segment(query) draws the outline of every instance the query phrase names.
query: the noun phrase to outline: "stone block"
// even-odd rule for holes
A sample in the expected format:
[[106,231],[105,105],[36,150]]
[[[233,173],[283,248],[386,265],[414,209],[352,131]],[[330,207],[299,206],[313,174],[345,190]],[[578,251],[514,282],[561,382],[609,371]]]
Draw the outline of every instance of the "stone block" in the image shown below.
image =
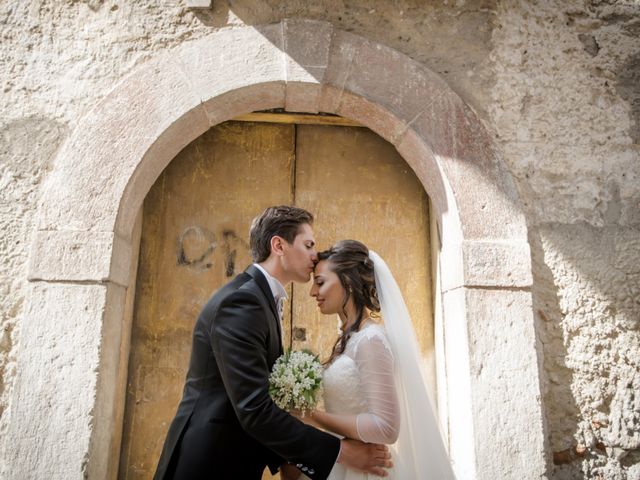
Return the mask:
[[[39,224],[40,230],[88,230],[113,231],[122,196],[132,174],[140,165],[140,161],[154,143],[177,123],[197,127],[180,142],[190,141],[205,130],[209,124],[200,103],[200,98],[193,93],[182,72],[177,66],[170,55],[163,55],[144,66],[128,77],[87,114],[66,143],[56,161],[56,168],[47,179],[44,187]],[[157,162],[166,165],[175,153],[169,149],[165,158]],[[77,165],[82,165],[80,173]]]
[[[452,457],[458,478],[492,479],[497,478],[542,478],[546,469],[541,399],[531,295],[525,291],[476,289],[463,287],[443,293],[445,351],[447,378],[450,438]],[[499,462],[495,461],[495,451],[510,452]]]
[[130,328],[128,322],[124,322],[127,289],[118,285],[108,285],[106,295],[106,304],[103,312],[99,362],[95,401],[92,413],[92,425],[87,466],[87,478],[115,478],[114,474],[117,470],[122,418],[120,414],[123,409],[126,390],[119,385],[124,379],[119,378],[122,365],[128,363],[128,350],[121,348],[124,339],[128,339],[128,333],[125,329]]
[[432,151],[422,138],[417,135],[410,127],[405,133],[395,140],[394,144],[398,152],[411,167],[423,185],[428,195],[431,202],[435,207],[438,212],[444,212],[455,208],[455,205],[449,205],[448,202],[442,175],[434,175],[434,172],[440,171],[440,167]]
[[530,248],[528,242],[506,241],[475,241],[471,240],[460,243],[445,243],[441,249],[440,260],[443,292],[462,287],[491,287],[528,288],[532,285]]
[[329,64],[325,77],[325,83],[363,98],[389,112],[405,124],[411,123],[434,99],[449,89],[441,79],[418,63],[413,61],[397,51],[349,33],[338,31],[334,33]]
[[4,453],[7,471],[11,472],[11,478],[48,478],[83,479],[92,430],[100,364],[100,356],[104,313],[107,306],[107,287],[101,285],[53,284],[42,282],[30,283],[20,335],[20,348],[17,361],[20,366],[13,388],[9,422],[6,433],[11,440]]
[[285,81],[276,81],[246,86],[230,91],[208,100],[203,105],[207,112],[211,126],[230,120],[240,115],[256,111],[265,110],[284,107],[285,89]]
[[529,244],[525,242],[495,241],[465,241],[462,245],[462,250],[464,269],[464,285],[468,287],[531,287],[532,283],[531,264],[531,256]]
[[[411,127],[424,142],[430,146],[452,188],[458,207],[465,238],[481,239],[486,238],[526,238],[526,226],[515,184],[509,173],[499,162],[490,138],[473,112],[451,91],[443,93],[427,106],[423,112],[412,122]],[[474,189],[468,188],[472,184]]]
[[347,91],[342,91],[332,86],[323,85],[320,100],[320,110],[324,112],[333,113],[356,121],[367,127],[391,143],[406,127],[402,121],[387,110],[376,104],[368,101]]
[[[123,285],[127,285],[129,278],[129,270],[131,258],[131,248],[129,242],[110,232],[58,231],[39,231],[35,233],[34,246],[31,256],[28,276],[30,280],[63,281],[85,281],[104,282],[108,281]],[[114,250],[119,253],[114,256]]]
[[285,19],[283,23],[284,33],[284,50],[286,54],[287,80],[294,80],[305,79],[307,74],[305,67],[312,67],[327,68],[333,32],[333,27],[331,23],[304,19]]
[[[513,478],[542,478],[546,470],[542,404],[531,293],[523,291],[464,288],[464,299],[467,316],[469,366],[471,383],[470,389],[476,457],[476,479]],[[495,461],[495,451],[510,453],[499,462]]]
[[286,84],[286,89],[285,110],[292,112],[317,113],[320,112],[319,102],[319,98],[321,94],[321,85],[314,82],[306,82],[288,81]]
[[[237,106],[232,103],[207,102],[224,94],[252,86],[283,84],[286,80],[283,29],[282,23],[261,27],[245,27],[220,31],[204,38],[184,45],[175,50],[173,54],[180,64],[184,74],[203,103],[212,125],[241,114],[261,108],[250,95],[245,102],[248,107]],[[271,103],[269,108],[284,107],[284,88],[281,96],[275,104]],[[280,93],[280,89],[271,89],[268,94]],[[221,110],[224,105],[228,110]]]
[[333,30],[331,23],[297,19],[287,19],[283,21],[287,88],[286,92],[285,107],[286,111],[318,113],[319,109],[319,99],[320,89],[328,63]]

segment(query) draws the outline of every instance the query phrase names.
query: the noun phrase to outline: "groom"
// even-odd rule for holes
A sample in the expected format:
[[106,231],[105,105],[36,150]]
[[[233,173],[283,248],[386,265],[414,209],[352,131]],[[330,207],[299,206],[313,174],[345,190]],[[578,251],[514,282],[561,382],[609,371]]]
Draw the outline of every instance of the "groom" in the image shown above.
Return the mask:
[[290,206],[269,207],[252,222],[250,233],[251,252],[255,263],[214,294],[203,309],[195,325],[191,357],[182,399],[167,435],[154,480],[240,479],[259,480],[266,465],[274,474],[282,464],[293,465],[312,479],[326,479],[336,462],[356,470],[386,477],[385,468],[391,465],[386,447],[335,437],[304,424],[275,405],[268,394],[268,377],[275,360],[282,354],[280,316],[282,302],[286,299],[285,285],[292,281],[307,282],[317,259],[312,228],[313,216],[305,210]]

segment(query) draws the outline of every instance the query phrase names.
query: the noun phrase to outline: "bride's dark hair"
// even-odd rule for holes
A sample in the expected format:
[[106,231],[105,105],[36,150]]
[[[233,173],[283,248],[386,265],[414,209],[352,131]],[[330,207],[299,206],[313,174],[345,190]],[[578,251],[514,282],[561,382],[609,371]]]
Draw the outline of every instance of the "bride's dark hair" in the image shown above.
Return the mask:
[[333,347],[331,355],[326,364],[331,363],[339,354],[343,353],[351,334],[358,331],[365,316],[365,308],[372,312],[380,312],[380,305],[375,286],[374,266],[373,262],[369,257],[369,250],[363,243],[353,240],[344,240],[338,242],[327,250],[318,253],[318,261],[327,260],[330,268],[338,277],[345,292],[345,296],[342,308],[346,316],[345,308],[350,297],[353,299],[356,310],[356,320],[347,330],[343,330]]

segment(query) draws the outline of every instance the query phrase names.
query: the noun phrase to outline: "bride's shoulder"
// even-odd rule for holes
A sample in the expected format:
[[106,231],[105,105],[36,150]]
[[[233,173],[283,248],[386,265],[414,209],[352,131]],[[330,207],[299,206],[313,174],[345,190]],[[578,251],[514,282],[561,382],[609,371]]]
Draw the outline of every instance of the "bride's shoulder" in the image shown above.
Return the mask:
[[386,332],[384,326],[384,325],[375,322],[370,320],[360,329],[359,333],[367,334],[365,336],[377,335],[381,335],[386,336]]
[[388,346],[388,340],[386,332],[383,325],[376,323],[372,321],[368,321],[357,333],[358,344],[363,342],[372,341],[381,341],[386,346]]

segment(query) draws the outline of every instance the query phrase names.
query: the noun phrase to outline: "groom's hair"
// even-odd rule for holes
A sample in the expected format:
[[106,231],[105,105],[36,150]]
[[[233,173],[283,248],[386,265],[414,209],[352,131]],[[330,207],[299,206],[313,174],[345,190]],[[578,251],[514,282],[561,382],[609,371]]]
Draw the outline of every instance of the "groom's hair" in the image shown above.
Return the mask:
[[268,207],[259,215],[253,219],[250,229],[250,249],[252,257],[254,263],[259,263],[265,261],[269,256],[271,252],[270,241],[275,236],[279,236],[286,240],[289,244],[293,243],[301,225],[313,223],[313,215],[305,209],[292,206],[283,205]]

